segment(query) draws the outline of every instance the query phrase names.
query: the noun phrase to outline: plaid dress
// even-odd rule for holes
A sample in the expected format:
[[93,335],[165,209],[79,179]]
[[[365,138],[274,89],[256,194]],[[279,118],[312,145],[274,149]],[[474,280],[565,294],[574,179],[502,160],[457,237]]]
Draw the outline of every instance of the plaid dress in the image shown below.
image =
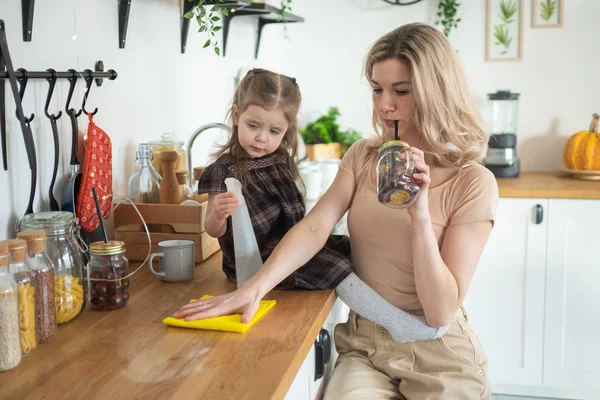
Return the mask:
[[[289,158],[287,153],[276,152],[256,159],[249,159],[244,163],[253,181],[262,191],[244,187],[243,192],[263,262],[267,259],[285,234],[305,216],[305,206],[303,197],[293,179],[287,163]],[[350,242],[348,236],[338,235],[331,235],[322,249],[306,264],[300,268],[278,285],[276,289],[303,289],[312,290],[333,289],[353,271],[350,260]],[[212,164],[206,168],[198,183],[198,193],[218,194],[226,192],[225,178],[233,177],[234,159],[226,154],[221,156]],[[226,233],[218,239],[223,255],[222,268],[229,280],[235,282],[236,276],[232,221],[228,217]]]

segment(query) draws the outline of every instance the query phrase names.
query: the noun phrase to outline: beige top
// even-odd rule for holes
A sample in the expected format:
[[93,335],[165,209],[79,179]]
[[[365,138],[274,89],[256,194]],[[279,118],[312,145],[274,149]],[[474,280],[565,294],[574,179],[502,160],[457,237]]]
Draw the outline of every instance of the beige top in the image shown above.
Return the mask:
[[[422,309],[416,290],[413,271],[410,218],[406,209],[393,209],[380,204],[377,200],[375,183],[370,178],[377,154],[368,150],[375,143],[377,139],[362,139],[353,145],[345,155],[340,164],[340,169],[353,177],[356,183],[356,191],[348,214],[348,226],[352,247],[352,262],[357,275],[378,293],[395,306],[405,310],[415,310]],[[438,244],[441,248],[445,231],[448,226],[489,220],[494,221],[498,198],[498,188],[495,178],[489,170],[477,163],[464,165],[458,170],[456,175],[439,185],[429,189],[430,214]]]

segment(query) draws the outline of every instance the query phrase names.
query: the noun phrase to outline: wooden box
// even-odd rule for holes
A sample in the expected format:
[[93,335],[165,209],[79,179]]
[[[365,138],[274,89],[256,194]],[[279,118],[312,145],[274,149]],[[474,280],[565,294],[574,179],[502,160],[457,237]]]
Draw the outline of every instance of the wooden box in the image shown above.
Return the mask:
[[313,161],[319,158],[336,158],[341,159],[343,155],[342,147],[341,144],[336,142],[337,143],[306,145],[305,148],[306,148],[307,160]]
[[[138,204],[135,204],[147,225],[152,225],[153,231],[158,227],[158,232],[151,231],[152,252],[158,252],[157,242],[167,240],[191,240],[195,242],[195,257],[196,263],[202,262],[220,249],[218,241],[207,234],[205,230],[204,223],[206,217],[207,201],[197,205]],[[115,239],[125,242],[127,258],[131,261],[144,261],[148,254],[148,238],[138,214],[131,204],[120,204],[114,212]]]

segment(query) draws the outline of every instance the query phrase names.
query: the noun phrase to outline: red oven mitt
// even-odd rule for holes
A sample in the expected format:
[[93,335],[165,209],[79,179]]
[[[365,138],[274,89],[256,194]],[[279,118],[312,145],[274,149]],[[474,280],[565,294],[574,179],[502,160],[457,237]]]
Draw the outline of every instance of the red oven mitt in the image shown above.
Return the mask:
[[93,232],[99,225],[99,220],[96,211],[92,189],[95,186],[103,217],[106,219],[110,212],[112,201],[112,145],[109,136],[100,128],[94,123],[92,113],[88,114],[89,120],[86,151],[85,157],[83,162],[82,177],[79,195],[77,199],[77,206],[76,210],[81,229],[87,232]]

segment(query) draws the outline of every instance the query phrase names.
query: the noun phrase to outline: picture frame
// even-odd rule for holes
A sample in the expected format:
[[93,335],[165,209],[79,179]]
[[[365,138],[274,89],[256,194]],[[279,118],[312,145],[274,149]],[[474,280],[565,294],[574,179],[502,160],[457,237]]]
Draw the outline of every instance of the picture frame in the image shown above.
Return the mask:
[[486,61],[517,61],[522,59],[523,47],[523,20],[524,10],[523,6],[524,0],[487,0],[486,35]]
[[564,22],[564,4],[565,0],[532,0],[532,28],[553,28],[562,27]]

